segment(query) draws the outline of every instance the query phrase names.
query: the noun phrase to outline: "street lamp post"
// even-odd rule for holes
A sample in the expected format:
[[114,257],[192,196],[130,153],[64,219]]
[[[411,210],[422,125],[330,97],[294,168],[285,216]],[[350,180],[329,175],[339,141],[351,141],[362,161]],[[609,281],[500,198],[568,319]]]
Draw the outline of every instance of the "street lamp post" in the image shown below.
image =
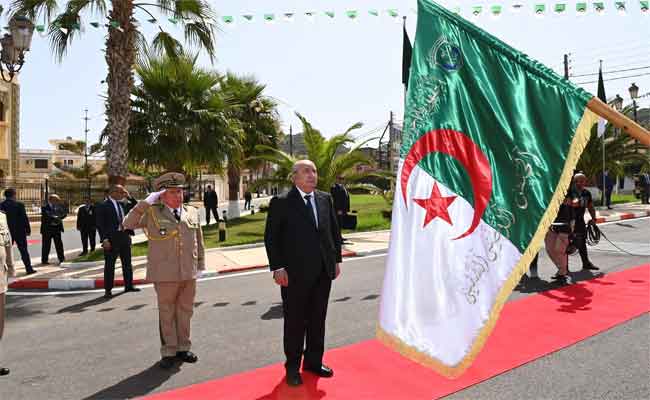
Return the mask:
[[[20,71],[24,64],[25,58],[25,52],[29,51],[31,44],[34,28],[34,24],[27,18],[23,16],[14,16],[9,23],[9,33],[4,35],[0,40],[2,49],[0,53],[0,74],[5,82],[11,82],[16,73]],[[5,67],[7,71],[5,75]]]
[[637,105],[636,100],[638,96],[639,87],[634,83],[633,82],[629,89],[630,96],[633,102],[634,117],[634,121],[638,123],[637,109]]

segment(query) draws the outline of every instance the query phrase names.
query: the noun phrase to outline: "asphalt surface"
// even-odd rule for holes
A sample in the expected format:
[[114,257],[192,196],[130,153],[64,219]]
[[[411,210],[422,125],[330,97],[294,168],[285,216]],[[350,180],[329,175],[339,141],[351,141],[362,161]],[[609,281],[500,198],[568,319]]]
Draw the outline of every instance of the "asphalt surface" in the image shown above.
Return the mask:
[[[282,326],[279,291],[266,270],[199,282],[193,325],[194,350],[200,358],[198,365],[182,365],[180,370],[165,373],[157,367],[159,344],[157,314],[153,289],[145,288],[142,292],[120,295],[105,302],[101,292],[46,295],[34,293],[18,293],[8,296],[6,330],[2,345],[0,365],[11,368],[11,375],[0,378],[0,399],[124,399],[185,386],[283,361],[281,338]],[[450,396],[455,399],[650,399],[650,351],[648,337],[650,319],[646,314],[566,349],[559,351]],[[378,310],[385,256],[374,256],[344,262],[342,277],[334,283],[328,315],[327,347],[334,348],[373,338]],[[647,263],[650,258],[650,218],[606,225],[602,228],[611,240],[645,256],[634,256],[612,251],[604,243],[591,251],[591,259],[606,273]],[[554,271],[546,254],[540,257],[541,282],[512,293],[512,299],[555,287],[547,282]],[[575,272],[572,276],[576,280],[593,278],[591,273]],[[580,268],[579,258],[573,257],[570,265],[574,271]]]

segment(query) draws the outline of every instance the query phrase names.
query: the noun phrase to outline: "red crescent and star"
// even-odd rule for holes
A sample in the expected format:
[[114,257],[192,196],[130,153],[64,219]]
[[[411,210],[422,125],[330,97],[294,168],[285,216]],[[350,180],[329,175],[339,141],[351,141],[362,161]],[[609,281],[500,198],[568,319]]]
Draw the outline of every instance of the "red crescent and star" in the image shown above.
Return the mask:
[[[484,153],[473,140],[461,132],[449,129],[439,129],[430,131],[423,135],[414,143],[404,161],[400,180],[403,199],[408,209],[407,188],[411,173],[421,160],[429,154],[436,152],[446,154],[456,159],[466,169],[471,181],[474,198],[474,213],[471,225],[466,232],[454,239],[455,240],[463,238],[471,234],[478,226],[489,202],[492,192],[492,175],[489,161]],[[457,196],[442,197],[436,182],[434,183],[430,197],[426,199],[413,199],[414,202],[426,210],[426,214],[423,227],[427,226],[431,221],[438,217],[453,226],[448,209]]]

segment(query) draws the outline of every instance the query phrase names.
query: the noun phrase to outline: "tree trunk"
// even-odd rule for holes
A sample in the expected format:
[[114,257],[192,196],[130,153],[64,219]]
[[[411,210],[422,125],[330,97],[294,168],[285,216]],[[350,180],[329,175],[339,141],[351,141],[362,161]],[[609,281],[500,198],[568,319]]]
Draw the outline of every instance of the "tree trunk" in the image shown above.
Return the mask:
[[227,171],[228,181],[228,197],[229,201],[228,210],[228,218],[235,218],[239,217],[241,212],[239,205],[239,185],[241,177],[241,171],[240,167],[229,162]]
[[[134,83],[133,69],[135,64],[135,28],[132,22],[134,8],[132,0],[112,1],[113,9],[109,12],[109,31],[106,46],[106,60],[108,68],[107,82],[108,96],[106,103],[108,143],[106,148],[107,170],[109,178],[109,184],[124,184],[128,171],[128,134],[130,118],[130,98]],[[120,26],[110,25],[115,20]]]

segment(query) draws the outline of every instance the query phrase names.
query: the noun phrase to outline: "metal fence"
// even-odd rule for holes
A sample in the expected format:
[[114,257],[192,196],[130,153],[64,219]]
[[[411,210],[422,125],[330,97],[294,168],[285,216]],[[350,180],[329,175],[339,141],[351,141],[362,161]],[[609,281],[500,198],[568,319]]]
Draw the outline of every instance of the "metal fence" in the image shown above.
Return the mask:
[[[42,180],[0,179],[0,189],[3,191],[8,188],[15,188],[17,200],[24,203],[28,212],[40,212],[40,208],[45,202],[48,194],[57,194],[68,208],[71,209],[83,203],[89,198],[94,202],[100,201],[104,199],[107,186],[106,181],[91,181],[90,184],[86,181],[75,180],[45,179]],[[148,192],[145,183],[137,183],[127,182],[126,187],[135,198],[143,198]]]

